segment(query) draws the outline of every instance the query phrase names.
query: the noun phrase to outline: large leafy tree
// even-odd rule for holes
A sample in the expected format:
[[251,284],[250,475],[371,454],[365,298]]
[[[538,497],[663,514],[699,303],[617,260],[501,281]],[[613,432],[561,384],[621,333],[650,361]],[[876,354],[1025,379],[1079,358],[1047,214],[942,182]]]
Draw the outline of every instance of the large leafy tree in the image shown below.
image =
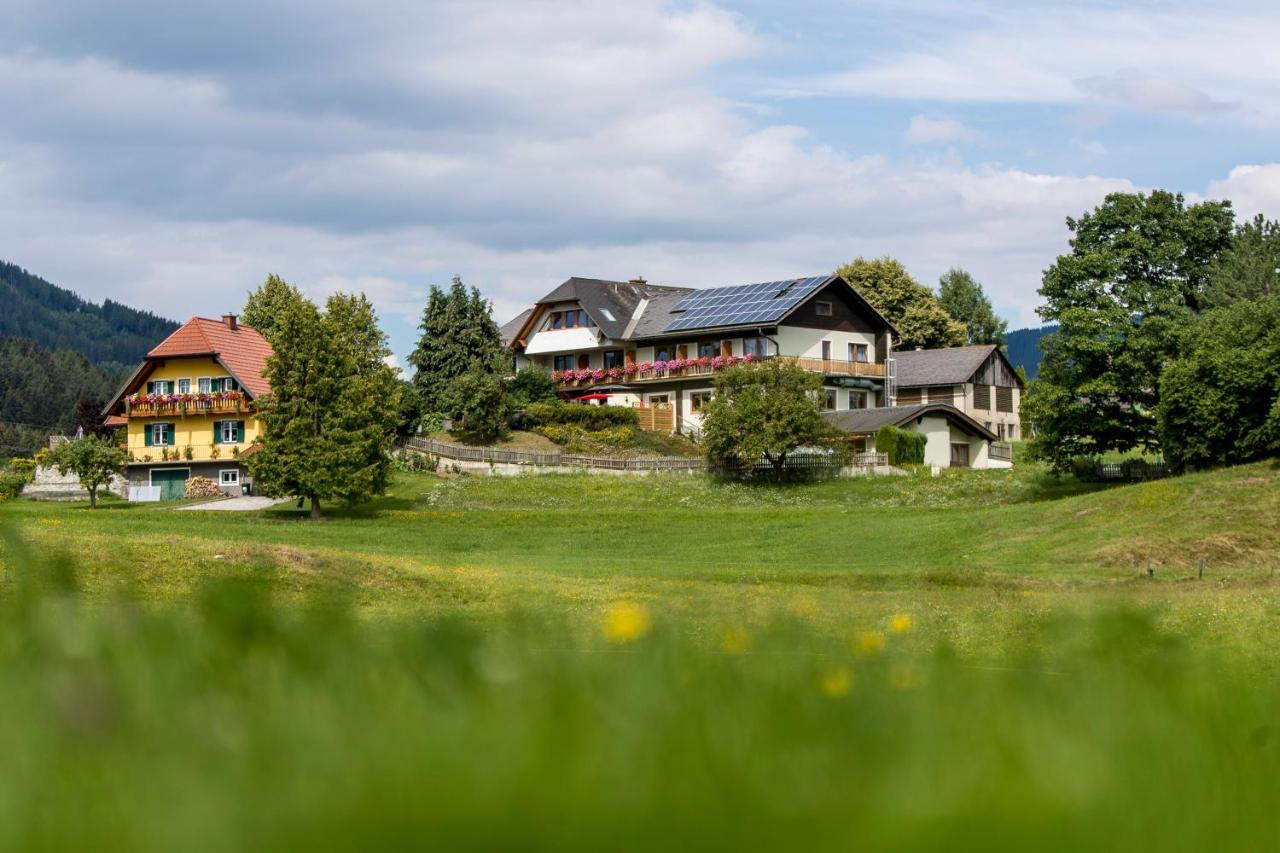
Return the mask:
[[1021,415],[1034,426],[1033,454],[1049,461],[1055,470],[1065,470],[1073,456],[1139,448],[1158,451],[1160,444],[1155,415],[1163,366],[1180,352],[1193,317],[1202,306],[1212,263],[1231,245],[1232,215],[1229,201],[1186,205],[1182,196],[1159,190],[1150,194],[1111,193],[1100,207],[1066,223],[1073,233],[1070,252],[1060,256],[1045,273],[1040,293],[1046,300],[1039,314],[1060,327],[1043,340],[1039,378],[1029,388]]
[[49,454],[47,464],[55,468],[64,476],[69,472],[74,473],[79,479],[82,486],[88,491],[91,509],[96,507],[98,489],[110,482],[113,477],[122,473],[127,465],[127,454],[110,440],[92,434],[84,438],[65,442],[55,447]]
[[304,298],[299,290],[274,274],[269,274],[263,284],[249,294],[241,314],[241,321],[255,329],[270,342],[282,322],[282,318]]
[[940,279],[938,301],[951,317],[965,326],[967,344],[990,344],[1003,345],[1008,322],[996,316],[991,301],[986,295],[982,286],[971,274],[961,268],[951,268]]
[[476,370],[497,375],[508,368],[509,355],[502,345],[499,328],[492,317],[491,306],[474,286],[469,292],[459,277],[455,276],[449,289],[445,291],[433,286],[430,291],[420,326],[421,334],[419,341],[409,360],[415,371],[413,380],[422,413],[436,413],[445,411],[451,384],[469,371]]
[[1217,258],[1212,266],[1205,300],[1212,306],[1230,305],[1242,300],[1252,300],[1280,294],[1280,221],[1266,220],[1260,213],[1250,222],[1241,223],[1236,230],[1232,245]]
[[1176,470],[1248,461],[1280,453],[1280,294],[1253,301],[1243,301],[1205,313],[1187,337],[1183,355],[1167,365],[1161,375],[1158,423],[1165,460]]
[[771,359],[757,364],[729,368],[716,376],[714,397],[707,405],[703,420],[703,445],[706,456],[715,465],[753,465],[762,458],[779,470],[784,468],[788,454],[800,447],[821,444],[833,436],[834,430],[821,416],[817,407],[817,397],[822,391],[821,378],[784,359]]
[[949,315],[932,291],[912,278],[903,265],[893,258],[868,259],[859,257],[837,269],[836,273],[847,281],[898,330],[901,337],[898,346],[932,348],[964,345],[966,338],[965,326]]
[[272,335],[274,354],[268,361],[267,375],[272,391],[262,403],[260,415],[265,427],[261,450],[245,458],[256,483],[266,494],[299,496],[310,501],[312,517],[320,517],[322,502],[335,500],[351,506],[384,491],[391,472],[390,450],[399,413],[399,387],[393,370],[383,361],[390,353],[370,302],[362,295],[335,294],[328,299],[324,312],[306,298],[290,302],[278,317]]

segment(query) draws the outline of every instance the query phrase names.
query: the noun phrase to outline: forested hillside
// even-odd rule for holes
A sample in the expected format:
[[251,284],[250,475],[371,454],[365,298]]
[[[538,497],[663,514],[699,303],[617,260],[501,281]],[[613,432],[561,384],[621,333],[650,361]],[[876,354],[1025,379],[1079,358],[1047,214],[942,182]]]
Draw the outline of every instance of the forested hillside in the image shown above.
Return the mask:
[[177,324],[169,320],[107,300],[100,306],[86,301],[71,291],[54,285],[13,264],[0,262],[0,336],[27,338],[50,350],[66,349],[83,354],[92,364],[109,365],[108,369],[117,370],[135,365],[149,349],[177,328]]
[[1015,330],[1005,333],[1006,353],[1011,363],[1016,367],[1022,365],[1029,380],[1037,377],[1041,355],[1038,346],[1043,337],[1059,328],[1055,324],[1042,327]]
[[77,423],[77,405],[83,403],[87,413],[97,412],[122,379],[122,373],[108,371],[87,361],[83,355],[64,349],[51,351],[23,338],[2,337],[0,341],[0,457],[30,454],[44,444],[47,436],[54,433],[67,434],[73,432]]

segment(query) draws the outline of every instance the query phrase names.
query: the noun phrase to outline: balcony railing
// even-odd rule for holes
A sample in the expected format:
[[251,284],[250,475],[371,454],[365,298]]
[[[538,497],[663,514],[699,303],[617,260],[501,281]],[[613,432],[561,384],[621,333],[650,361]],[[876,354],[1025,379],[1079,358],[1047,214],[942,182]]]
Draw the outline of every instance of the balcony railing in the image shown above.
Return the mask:
[[218,392],[202,394],[136,395],[125,399],[126,415],[133,417],[143,417],[176,415],[181,416],[192,415],[238,413],[251,411],[251,403],[242,392]]
[[[568,370],[551,374],[553,378],[567,387],[585,388],[598,385],[648,383],[683,378],[710,376],[724,368],[764,360],[751,357],[718,356],[709,358],[681,359],[665,362],[633,364],[621,368]],[[883,378],[886,372],[884,363],[862,362],[790,356],[769,356],[768,359],[778,359],[794,363],[807,371],[826,375]]]

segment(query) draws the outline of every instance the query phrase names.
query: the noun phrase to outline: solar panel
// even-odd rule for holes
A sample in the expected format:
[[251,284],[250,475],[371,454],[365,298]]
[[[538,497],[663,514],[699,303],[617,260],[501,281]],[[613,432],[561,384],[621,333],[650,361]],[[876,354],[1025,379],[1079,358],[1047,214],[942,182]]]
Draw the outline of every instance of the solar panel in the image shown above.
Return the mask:
[[698,291],[681,300],[671,310],[679,315],[664,328],[664,332],[774,322],[814,293],[830,279],[830,275],[707,289]]

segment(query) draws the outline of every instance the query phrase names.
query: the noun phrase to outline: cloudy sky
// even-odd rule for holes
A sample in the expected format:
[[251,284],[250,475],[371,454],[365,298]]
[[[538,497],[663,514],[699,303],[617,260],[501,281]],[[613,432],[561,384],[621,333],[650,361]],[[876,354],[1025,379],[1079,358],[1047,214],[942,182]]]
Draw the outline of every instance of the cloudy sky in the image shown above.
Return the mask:
[[178,319],[236,308],[269,271],[279,273],[317,297],[337,289],[362,289],[374,299],[401,358],[409,351],[427,287],[458,274],[492,298],[500,322],[571,274],[707,287],[817,273],[855,256],[895,255],[929,285],[952,264],[973,271],[1014,326],[1034,324],[1040,273],[1067,244],[1063,218],[1089,209],[1109,191],[1162,186],[1199,197],[1232,198],[1241,214],[1280,213],[1280,8],[1273,2],[937,2],[921,0],[678,3],[540,0],[240,2],[0,0],[0,256],[94,300],[109,297]]

